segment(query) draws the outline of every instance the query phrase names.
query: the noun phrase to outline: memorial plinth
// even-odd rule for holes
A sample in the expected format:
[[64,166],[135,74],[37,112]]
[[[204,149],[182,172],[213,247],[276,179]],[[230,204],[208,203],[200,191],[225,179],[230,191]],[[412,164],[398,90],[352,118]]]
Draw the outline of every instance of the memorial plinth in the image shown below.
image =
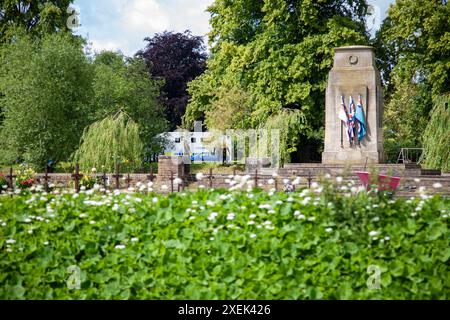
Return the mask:
[[[375,58],[372,46],[352,46],[336,48],[333,67],[329,74],[326,96],[325,147],[322,156],[322,164],[349,164],[382,163],[384,159],[382,126],[383,122],[383,95],[380,74],[375,65]],[[342,108],[342,101],[349,112],[351,96],[356,107],[360,96],[362,107],[360,113],[364,118],[365,135],[362,139],[358,139],[358,128],[353,131],[357,138],[351,138],[348,129],[349,124],[341,120],[339,116]],[[361,125],[356,121],[357,127]]]

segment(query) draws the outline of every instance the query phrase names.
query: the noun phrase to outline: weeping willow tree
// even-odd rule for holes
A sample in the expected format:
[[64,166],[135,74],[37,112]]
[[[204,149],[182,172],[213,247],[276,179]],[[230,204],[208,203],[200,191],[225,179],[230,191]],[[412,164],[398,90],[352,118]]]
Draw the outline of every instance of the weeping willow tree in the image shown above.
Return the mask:
[[110,116],[100,121],[94,123],[85,129],[82,136],[80,148],[74,153],[73,157],[74,161],[78,162],[83,170],[89,170],[95,168],[112,172],[115,168],[116,163],[120,164],[122,169],[131,171],[137,169],[141,165],[143,152],[143,144],[140,139],[139,134],[139,127],[124,111],[120,111],[113,116]]
[[283,109],[282,111],[269,117],[266,123],[264,123],[260,129],[264,128],[270,132],[273,130],[278,130],[279,138],[279,143],[278,150],[281,164],[285,163],[290,161],[290,154],[297,151],[297,146],[300,140],[299,132],[307,129],[307,121],[305,115],[298,110],[292,109]]
[[445,95],[435,99],[435,105],[431,113],[430,120],[424,133],[423,139],[424,153],[422,159],[422,161],[426,167],[440,169],[445,172],[450,172],[450,109],[449,105],[450,101],[450,95]]

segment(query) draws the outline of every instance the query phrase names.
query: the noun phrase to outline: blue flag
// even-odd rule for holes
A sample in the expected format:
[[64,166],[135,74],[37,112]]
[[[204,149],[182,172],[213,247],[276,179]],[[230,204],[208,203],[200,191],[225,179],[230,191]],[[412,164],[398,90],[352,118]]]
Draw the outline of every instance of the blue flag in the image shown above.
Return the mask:
[[358,122],[358,140],[361,141],[366,135],[366,125],[364,113],[363,109],[361,96],[359,96],[358,103],[356,110],[355,117]]

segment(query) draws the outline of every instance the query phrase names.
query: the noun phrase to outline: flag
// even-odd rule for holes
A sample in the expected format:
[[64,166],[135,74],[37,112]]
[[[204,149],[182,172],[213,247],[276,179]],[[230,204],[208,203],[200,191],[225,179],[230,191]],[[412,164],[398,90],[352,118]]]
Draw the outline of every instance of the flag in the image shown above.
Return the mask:
[[350,142],[351,146],[352,144],[352,142],[355,138],[355,118],[356,110],[353,98],[354,97],[350,96],[349,110],[348,121],[348,134]]
[[358,101],[358,105],[356,109],[355,117],[358,123],[358,140],[360,141],[365,137],[366,133],[366,125],[364,113],[363,109],[361,96],[359,96]]
[[339,109],[339,111],[338,118],[343,122],[346,127],[347,125],[348,119],[348,115],[347,108],[345,105],[344,96],[341,96],[341,105]]

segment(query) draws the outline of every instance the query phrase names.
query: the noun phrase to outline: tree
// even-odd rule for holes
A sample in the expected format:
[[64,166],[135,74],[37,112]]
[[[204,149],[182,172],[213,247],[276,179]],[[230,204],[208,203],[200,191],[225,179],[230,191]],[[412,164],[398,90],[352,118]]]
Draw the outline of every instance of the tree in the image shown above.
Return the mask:
[[101,168],[110,172],[114,172],[116,164],[120,164],[123,169],[130,171],[139,168],[142,162],[143,149],[143,145],[140,138],[139,126],[124,111],[118,111],[115,115],[106,117],[105,119],[95,122],[86,128],[81,139],[81,144],[79,149],[75,152],[73,157],[74,161],[78,162],[83,170],[88,171],[92,168]]
[[401,147],[428,147],[423,144],[422,137],[430,119],[430,114],[433,107],[433,100],[449,92],[450,84],[450,25],[448,17],[450,16],[450,7],[446,1],[436,0],[397,0],[395,4],[390,7],[387,17],[378,33],[374,44],[377,48],[378,62],[385,81],[385,110],[387,117],[385,124],[386,139],[385,148],[388,152],[389,160],[394,161]]
[[23,30],[32,35],[42,36],[46,34],[58,31],[68,31],[66,23],[71,14],[67,9],[74,0],[61,0],[57,1],[39,0],[2,0],[0,3],[0,44],[9,42],[19,29]]
[[161,100],[165,108],[167,117],[170,123],[170,129],[173,130],[182,123],[181,119],[185,112],[186,106],[190,98],[187,89],[187,84],[194,79],[203,73],[205,68],[206,54],[202,38],[198,36],[194,36],[188,31],[181,33],[166,32],[157,34],[152,38],[145,38],[147,44],[144,50],[137,53],[137,56],[143,57],[147,64],[150,74],[154,77],[164,79],[165,83],[161,90]]
[[101,53],[95,57],[94,63],[95,74],[93,85],[95,94],[92,121],[98,121],[115,114],[120,110],[124,110],[139,126],[140,137],[144,144],[145,154],[148,157],[161,150],[163,141],[157,136],[166,130],[167,124],[163,110],[158,99],[160,89],[162,82],[149,76],[144,60],[141,58],[126,58],[121,54],[107,51]]
[[222,87],[217,95],[217,100],[212,102],[213,107],[205,113],[205,121],[208,128],[224,131],[230,128],[241,129],[245,129],[250,127],[250,125],[244,121],[250,120],[246,117],[246,114],[251,112],[252,104],[251,97],[244,91],[240,88],[233,87],[233,88]]
[[[309,145],[315,145],[313,154],[303,155],[304,160],[320,159],[320,149],[316,146],[323,137],[325,94],[328,73],[333,63],[334,48],[345,45],[367,44],[368,36],[365,31],[364,18],[367,8],[366,2],[362,0],[354,1],[328,1],[315,2],[303,0],[277,0],[271,1],[249,0],[226,1],[216,0],[208,9],[212,16],[210,23],[212,27],[210,35],[211,54],[206,72],[189,84],[189,93],[193,96],[184,117],[185,126],[189,127],[195,121],[214,109],[214,103],[221,88],[230,84],[236,84],[249,94],[255,103],[252,111],[245,115],[252,128],[277,127],[286,135],[280,139],[286,142],[286,148],[280,148],[281,151],[288,153],[297,151],[296,161]],[[283,158],[288,160],[288,154],[284,154]]]
[[423,137],[424,151],[423,158],[425,166],[432,168],[439,168],[446,172],[450,172],[450,109],[449,105],[450,101],[450,95],[444,95],[435,99],[435,104],[431,114],[430,120],[426,129]]
[[87,116],[93,96],[92,87],[92,69],[79,43],[75,42],[69,34],[53,34],[45,36],[41,39],[33,39],[29,36],[20,36],[12,43],[4,46],[0,68],[0,90],[3,94],[0,103],[4,120],[0,129],[2,138],[0,142],[2,150],[9,156],[4,161],[20,159],[41,168],[50,160],[56,162],[67,159],[76,147],[81,133],[88,122]]

